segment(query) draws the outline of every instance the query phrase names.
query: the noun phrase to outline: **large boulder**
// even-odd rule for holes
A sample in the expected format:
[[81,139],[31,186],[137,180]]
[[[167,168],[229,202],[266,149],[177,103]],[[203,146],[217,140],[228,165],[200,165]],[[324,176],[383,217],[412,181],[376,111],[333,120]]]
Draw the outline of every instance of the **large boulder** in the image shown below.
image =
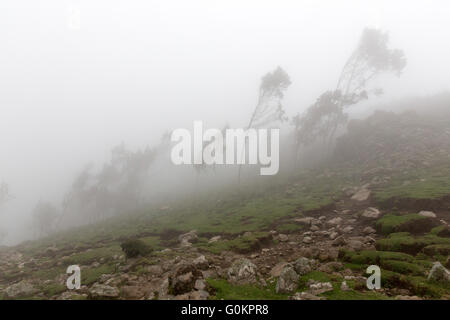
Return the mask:
[[430,280],[442,282],[450,282],[450,271],[449,271],[439,262],[435,262],[432,267],[428,276],[428,280]]
[[351,198],[352,200],[359,201],[366,201],[369,197],[371,193],[371,192],[368,188],[367,190],[367,186],[362,186],[356,193],[355,192]]
[[279,277],[276,286],[276,292],[279,293],[291,293],[295,291],[298,287],[298,283],[299,277],[292,266],[289,265],[284,268]]
[[258,280],[256,279],[257,273],[257,267],[250,260],[243,258],[235,261],[229,269],[228,272],[228,279],[233,283],[243,284],[244,283],[254,283]]
[[196,267],[194,264],[182,262],[177,265],[172,273],[169,278],[170,287],[173,294],[178,295],[182,294],[187,293],[193,290],[195,285],[195,281],[199,278],[202,277],[202,273]]
[[297,274],[300,275],[304,275],[312,271],[313,271],[315,264],[314,260],[310,260],[310,259],[303,257],[301,257],[295,261],[294,264],[294,268]]
[[189,232],[184,234],[179,235],[178,239],[182,247],[183,246],[192,246],[190,245],[198,240],[198,236],[197,235],[196,230],[193,230]]

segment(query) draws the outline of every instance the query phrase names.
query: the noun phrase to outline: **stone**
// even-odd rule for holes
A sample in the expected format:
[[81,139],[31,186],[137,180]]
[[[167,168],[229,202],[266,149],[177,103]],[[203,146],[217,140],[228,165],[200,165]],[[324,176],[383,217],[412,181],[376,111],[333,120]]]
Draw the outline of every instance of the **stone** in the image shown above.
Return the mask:
[[29,297],[38,292],[38,290],[30,283],[24,280],[21,281],[6,288],[4,292],[8,298],[10,298]]
[[316,295],[333,290],[333,287],[331,283],[329,282],[317,282],[319,283],[310,284],[309,288],[311,294]]
[[379,218],[381,214],[379,210],[377,208],[371,207],[367,207],[369,208],[365,209],[361,216],[368,219],[377,219]]
[[336,217],[332,219],[327,222],[328,225],[332,226],[336,226],[341,224],[343,220],[341,217]]
[[283,242],[287,242],[289,239],[289,237],[287,235],[283,234],[279,234],[278,237],[279,241]]
[[363,233],[367,235],[376,233],[376,230],[373,228],[369,226],[367,228],[366,226],[363,230]]
[[196,268],[200,270],[204,270],[208,269],[209,265],[209,263],[207,259],[206,259],[204,255],[202,255],[193,260],[193,263]]
[[197,290],[199,291],[194,291],[189,294],[189,298],[193,300],[207,300],[209,296],[209,293],[207,291],[203,290]]
[[344,237],[342,236],[338,236],[340,237],[335,238],[332,243],[333,246],[342,246],[346,244],[346,241]]
[[418,214],[422,216],[431,218],[435,218],[437,217],[435,213],[431,211],[420,211]]
[[158,276],[162,275],[164,271],[160,265],[151,265],[147,267],[147,273],[154,276]]
[[309,244],[313,242],[313,239],[312,238],[307,236],[308,237],[304,237],[302,241],[303,241],[303,243]]
[[280,262],[271,269],[270,274],[273,277],[279,277],[284,268],[288,265],[290,264],[286,262]]
[[435,262],[432,267],[428,276],[428,280],[443,282],[450,282],[450,272],[439,262]]
[[191,244],[192,243],[197,241],[198,239],[198,237],[195,230],[193,230],[189,232],[184,234],[181,234],[178,238],[179,241],[182,246],[190,246]]
[[195,281],[194,288],[197,290],[204,290],[206,287],[206,283],[203,279],[199,279]]
[[297,292],[295,295],[290,297],[290,300],[325,300],[325,298],[323,297],[319,297],[307,292]]
[[137,299],[142,298],[145,294],[146,293],[140,290],[142,289],[138,286],[124,286],[120,288],[124,297],[130,299]]
[[361,187],[356,193],[355,192],[351,198],[352,200],[359,201],[366,201],[369,197],[371,193],[372,192],[365,187]]
[[298,283],[299,277],[297,273],[295,271],[293,267],[288,265],[283,270],[278,278],[278,280],[276,286],[276,292],[279,293],[290,293],[295,291],[298,287]]
[[236,284],[255,283],[256,281],[257,266],[250,261],[250,260],[243,258],[235,261],[232,265],[228,270],[227,274],[229,281]]
[[220,234],[219,236],[215,236],[211,238],[208,242],[209,243],[214,243],[220,240],[221,238]]
[[91,299],[102,299],[100,300],[107,299],[114,299],[119,297],[119,290],[115,287],[97,283],[95,283],[91,288],[89,291],[89,295]]
[[343,228],[342,231],[344,233],[350,233],[352,232],[354,228],[351,226],[347,226]]
[[302,276],[314,270],[314,261],[304,257],[301,257],[295,261],[294,264],[294,269],[298,275]]
[[337,238],[339,234],[336,232],[334,231],[330,233],[329,236],[331,240],[333,240]]

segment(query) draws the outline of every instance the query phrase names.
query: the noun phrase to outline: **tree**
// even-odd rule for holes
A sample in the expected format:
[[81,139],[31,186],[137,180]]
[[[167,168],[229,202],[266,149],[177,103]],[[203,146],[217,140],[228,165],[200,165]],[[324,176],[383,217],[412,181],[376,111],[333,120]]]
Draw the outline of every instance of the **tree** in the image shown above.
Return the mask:
[[345,64],[342,70],[335,90],[324,92],[313,105],[311,105],[303,115],[296,115],[293,119],[293,123],[295,127],[295,133],[297,153],[301,145],[308,145],[316,141],[321,138],[325,142],[331,142],[338,127],[347,123],[348,117],[344,109],[368,98],[370,93],[377,95],[382,94],[382,88],[376,88],[370,91],[368,86],[371,80],[383,73],[394,73],[399,77],[406,65],[406,59],[402,50],[394,49],[388,49],[389,35],[377,29],[365,28],[357,46]]
[[111,151],[111,160],[103,165],[103,167],[97,172],[92,172],[92,167],[88,166],[82,171],[73,184],[71,189],[66,196],[63,204],[64,208],[68,212],[84,213],[89,219],[94,221],[106,216],[132,209],[135,209],[140,199],[140,194],[142,190],[148,170],[154,159],[155,155],[155,151],[147,147],[147,148],[133,152],[128,150],[123,143],[115,147]]
[[48,235],[53,229],[56,221],[58,217],[58,212],[56,208],[50,203],[46,202],[39,202],[33,211],[32,218],[33,216],[33,224],[35,225],[40,236],[44,235]]
[[[247,129],[254,128],[258,128],[269,125],[278,121],[282,122],[287,120],[287,118],[281,102],[284,97],[284,93],[291,84],[290,76],[279,66],[272,72],[270,72],[263,76],[260,83],[257,103],[248,124]],[[239,167],[239,182],[240,180],[241,170],[242,164]]]
[[284,96],[284,92],[290,86],[291,82],[289,76],[281,67],[277,67],[274,71],[268,73],[262,77],[259,89],[258,100],[255,108],[248,124],[247,129],[254,127],[255,128],[270,124],[277,121],[284,121],[288,119],[285,116],[285,112],[281,104],[281,102]]

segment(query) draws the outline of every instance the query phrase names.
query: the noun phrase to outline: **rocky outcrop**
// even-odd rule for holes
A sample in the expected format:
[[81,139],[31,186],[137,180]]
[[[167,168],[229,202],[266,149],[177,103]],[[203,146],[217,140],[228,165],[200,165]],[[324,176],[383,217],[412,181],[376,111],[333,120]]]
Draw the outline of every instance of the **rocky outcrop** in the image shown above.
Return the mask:
[[291,293],[295,291],[298,287],[298,283],[299,277],[292,266],[291,265],[287,265],[283,270],[278,278],[276,286],[276,292],[279,293]]
[[243,258],[234,262],[230,268],[229,268],[227,273],[229,281],[233,283],[239,284],[250,283],[255,283],[257,280],[257,267],[250,260]]
[[450,282],[450,271],[445,268],[440,262],[435,262],[432,267],[428,276],[428,280],[436,281],[449,282]]

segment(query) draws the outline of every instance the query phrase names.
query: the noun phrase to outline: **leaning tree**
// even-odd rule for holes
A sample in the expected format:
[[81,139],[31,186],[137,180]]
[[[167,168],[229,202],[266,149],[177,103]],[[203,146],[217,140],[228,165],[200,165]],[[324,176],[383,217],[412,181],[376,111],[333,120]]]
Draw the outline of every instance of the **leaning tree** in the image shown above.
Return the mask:
[[[276,122],[282,122],[288,119],[285,114],[285,112],[281,103],[284,97],[284,93],[291,84],[291,81],[289,76],[279,65],[274,71],[270,72],[263,76],[259,87],[257,103],[247,126],[247,130],[251,128],[259,128],[270,125]],[[239,167],[239,180],[240,182],[241,168],[241,164]],[[244,150],[241,151],[243,154]]]
[[368,98],[371,94],[378,95],[382,94],[382,88],[370,88],[371,81],[383,73],[393,73],[399,77],[406,65],[406,59],[402,50],[388,48],[389,35],[381,30],[366,28],[363,32],[358,44],[343,67],[335,89],[324,92],[302,115],[298,114],[292,119],[295,127],[295,134],[297,153],[300,147],[311,144],[320,139],[326,142],[330,143],[339,127],[347,123],[348,117],[345,112],[346,108]]

